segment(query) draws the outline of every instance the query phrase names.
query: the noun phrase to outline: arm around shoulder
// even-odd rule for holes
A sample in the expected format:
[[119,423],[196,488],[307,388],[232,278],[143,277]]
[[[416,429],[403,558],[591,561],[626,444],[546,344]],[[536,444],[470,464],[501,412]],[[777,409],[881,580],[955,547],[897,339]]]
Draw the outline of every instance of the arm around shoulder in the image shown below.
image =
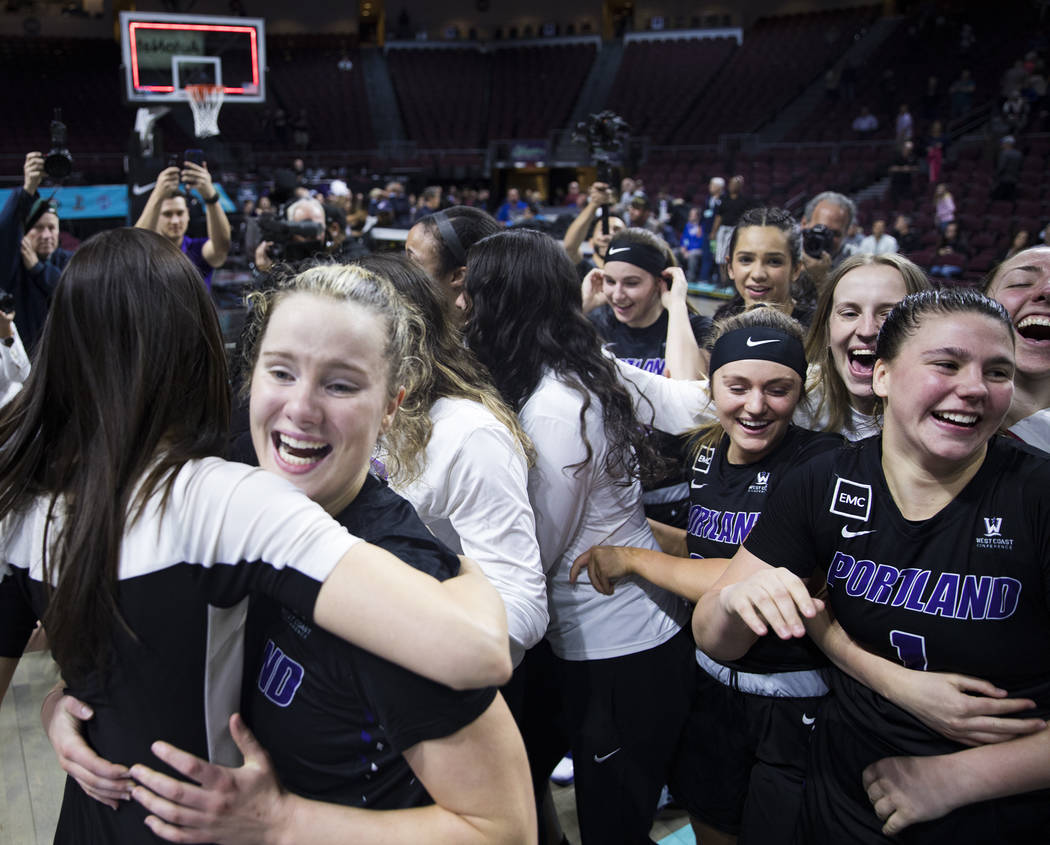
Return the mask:
[[507,619],[502,599],[475,564],[465,563],[459,576],[441,582],[407,565],[379,547],[363,542],[352,545],[320,588],[314,609],[314,619],[320,626],[346,640],[428,678],[458,689],[504,684],[509,678],[511,670],[508,644]]

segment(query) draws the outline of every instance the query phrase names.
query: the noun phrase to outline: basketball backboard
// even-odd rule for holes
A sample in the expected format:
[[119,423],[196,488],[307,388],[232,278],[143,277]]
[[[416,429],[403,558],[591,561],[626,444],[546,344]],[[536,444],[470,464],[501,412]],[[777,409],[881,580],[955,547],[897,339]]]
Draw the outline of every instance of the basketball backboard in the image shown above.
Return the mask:
[[124,11],[120,13],[121,35],[127,99],[129,103],[167,103],[186,100],[185,86],[189,84],[212,84],[222,86],[226,101],[265,102],[265,36],[264,19]]

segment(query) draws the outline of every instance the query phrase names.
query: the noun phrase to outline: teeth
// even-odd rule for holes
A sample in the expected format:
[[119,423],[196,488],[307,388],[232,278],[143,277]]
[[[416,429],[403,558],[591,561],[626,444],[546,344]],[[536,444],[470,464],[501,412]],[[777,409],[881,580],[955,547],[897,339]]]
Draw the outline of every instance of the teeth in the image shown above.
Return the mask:
[[762,428],[769,424],[768,422],[762,421],[756,421],[742,420],[742,419],[737,421],[746,428],[757,430]]
[[294,455],[287,451],[283,446],[279,450],[282,460],[291,465],[304,466],[318,462],[316,458],[305,458]]
[[948,421],[963,425],[972,425],[976,423],[978,419],[978,415],[973,415],[948,412],[941,412],[937,415]]
[[1020,329],[1036,326],[1050,327],[1050,317],[1039,315],[1032,315],[1025,318],[1018,323],[1016,327]]
[[310,441],[294,438],[281,434],[279,437],[282,444],[291,448],[304,449],[320,449],[325,447],[327,443],[319,441]]
[[850,354],[855,357],[860,358],[862,357],[867,358],[874,358],[875,354],[874,350],[866,349],[853,349],[855,350],[850,350]]

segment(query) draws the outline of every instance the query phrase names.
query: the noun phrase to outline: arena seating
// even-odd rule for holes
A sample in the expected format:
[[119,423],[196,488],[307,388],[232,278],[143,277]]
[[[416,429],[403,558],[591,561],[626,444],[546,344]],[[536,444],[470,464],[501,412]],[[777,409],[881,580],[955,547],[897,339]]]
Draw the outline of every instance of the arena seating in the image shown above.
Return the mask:
[[592,43],[520,47],[495,50],[489,56],[492,90],[488,113],[488,139],[540,139],[568,125],[573,108],[596,56],[596,48]]
[[632,42],[626,45],[619,71],[605,106],[624,117],[635,136],[648,136],[651,142],[657,144],[673,144],[675,130],[692,108],[695,92],[704,90],[735,49],[736,41],[730,38],[694,38],[686,39]]

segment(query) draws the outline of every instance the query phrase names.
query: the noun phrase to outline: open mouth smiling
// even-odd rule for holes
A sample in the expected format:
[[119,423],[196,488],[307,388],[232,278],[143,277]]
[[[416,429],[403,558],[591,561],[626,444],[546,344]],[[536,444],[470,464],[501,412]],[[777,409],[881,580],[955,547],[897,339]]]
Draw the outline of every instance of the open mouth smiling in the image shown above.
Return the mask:
[[274,447],[282,461],[292,466],[306,467],[321,461],[332,451],[331,445],[320,441],[305,440],[274,432],[272,436]]

